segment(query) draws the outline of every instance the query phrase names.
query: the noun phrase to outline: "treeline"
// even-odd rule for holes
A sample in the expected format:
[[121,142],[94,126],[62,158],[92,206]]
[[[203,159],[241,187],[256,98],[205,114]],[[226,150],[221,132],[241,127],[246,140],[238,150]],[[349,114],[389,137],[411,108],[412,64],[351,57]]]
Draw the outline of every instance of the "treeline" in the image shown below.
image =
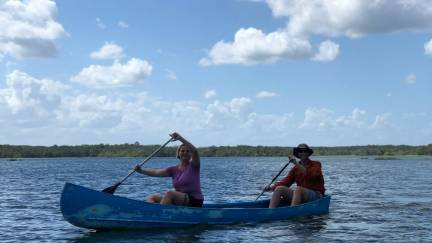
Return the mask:
[[[60,146],[37,146],[15,145],[0,145],[0,158],[32,158],[55,157],[144,157],[149,155],[161,145],[142,145],[136,143],[134,144],[128,144],[110,145],[106,144],[92,145]],[[314,155],[320,156],[333,155],[381,156],[421,155],[432,155],[432,144],[423,146],[391,145],[344,146],[338,147],[313,147],[314,151]],[[291,153],[293,147],[263,146],[255,146],[240,145],[236,146],[218,146],[202,147],[198,148],[201,157],[250,156],[256,157],[263,156],[286,156]],[[166,147],[157,155],[161,157],[175,156],[176,147]]]

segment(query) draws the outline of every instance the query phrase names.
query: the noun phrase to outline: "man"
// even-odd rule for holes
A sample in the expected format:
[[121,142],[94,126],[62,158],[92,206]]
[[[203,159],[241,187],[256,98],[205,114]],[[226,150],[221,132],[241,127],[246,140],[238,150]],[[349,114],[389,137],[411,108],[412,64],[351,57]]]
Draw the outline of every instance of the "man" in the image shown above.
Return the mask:
[[[323,196],[325,191],[323,175],[321,169],[321,162],[310,160],[309,157],[313,154],[313,150],[306,144],[299,144],[297,147],[293,148],[293,155],[301,160],[299,162],[293,157],[289,155],[290,162],[294,163],[295,165],[284,179],[263,189],[266,191],[273,191],[272,197],[268,208],[276,208],[279,204],[281,199],[290,202],[292,206],[315,200]],[[297,186],[294,190],[289,188],[295,181]]]

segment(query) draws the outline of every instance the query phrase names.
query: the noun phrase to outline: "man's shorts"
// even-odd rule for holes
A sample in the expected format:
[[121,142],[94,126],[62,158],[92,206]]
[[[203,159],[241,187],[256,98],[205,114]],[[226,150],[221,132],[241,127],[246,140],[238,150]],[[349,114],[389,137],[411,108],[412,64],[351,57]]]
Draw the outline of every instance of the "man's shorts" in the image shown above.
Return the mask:
[[306,201],[313,201],[318,199],[322,197],[323,196],[321,192],[320,191],[316,191],[309,189],[307,189],[308,200]]

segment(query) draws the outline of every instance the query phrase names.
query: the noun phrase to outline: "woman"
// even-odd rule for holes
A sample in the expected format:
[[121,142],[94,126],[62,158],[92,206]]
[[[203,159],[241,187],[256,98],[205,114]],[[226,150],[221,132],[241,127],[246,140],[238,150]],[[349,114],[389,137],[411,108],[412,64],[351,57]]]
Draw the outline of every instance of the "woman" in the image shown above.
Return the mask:
[[167,191],[163,196],[161,195],[153,194],[148,196],[148,201],[153,203],[170,204],[182,206],[197,207],[202,207],[203,201],[203,196],[201,191],[200,178],[200,158],[197,150],[190,142],[184,139],[179,133],[175,132],[169,135],[176,141],[177,139],[183,143],[177,149],[176,155],[180,162],[178,165],[169,167],[164,169],[154,170],[143,169],[138,164],[135,168],[135,171],[145,175],[159,177],[172,177],[172,180],[175,190]]
[[[286,200],[291,203],[292,206],[315,200],[323,196],[325,192],[323,175],[321,169],[321,162],[310,160],[308,156],[312,155],[313,151],[307,144],[299,144],[293,151],[294,156],[300,159],[299,163],[291,156],[289,156],[290,161],[296,165],[291,169],[289,173],[283,180],[263,189],[266,191],[274,191],[268,208],[274,208],[278,206],[281,199]],[[297,186],[295,190],[288,188],[296,181]]]

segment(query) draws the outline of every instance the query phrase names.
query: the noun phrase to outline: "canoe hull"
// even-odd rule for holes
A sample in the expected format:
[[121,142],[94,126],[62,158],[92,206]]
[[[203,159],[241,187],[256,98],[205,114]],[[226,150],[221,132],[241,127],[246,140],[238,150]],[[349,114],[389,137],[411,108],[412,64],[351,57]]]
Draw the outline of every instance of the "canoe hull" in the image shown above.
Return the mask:
[[330,196],[311,202],[293,207],[281,207],[274,209],[267,209],[269,200],[265,200],[250,202],[229,203],[223,204],[205,204],[203,208],[182,207],[170,205],[163,205],[130,199],[105,193],[69,183],[66,183],[62,193],[60,203],[62,214],[66,221],[78,227],[101,230],[114,229],[140,229],[174,227],[181,227],[202,224],[212,225],[221,224],[232,224],[246,222],[252,222],[276,220],[281,220],[295,217],[324,214],[328,212],[330,200]]

